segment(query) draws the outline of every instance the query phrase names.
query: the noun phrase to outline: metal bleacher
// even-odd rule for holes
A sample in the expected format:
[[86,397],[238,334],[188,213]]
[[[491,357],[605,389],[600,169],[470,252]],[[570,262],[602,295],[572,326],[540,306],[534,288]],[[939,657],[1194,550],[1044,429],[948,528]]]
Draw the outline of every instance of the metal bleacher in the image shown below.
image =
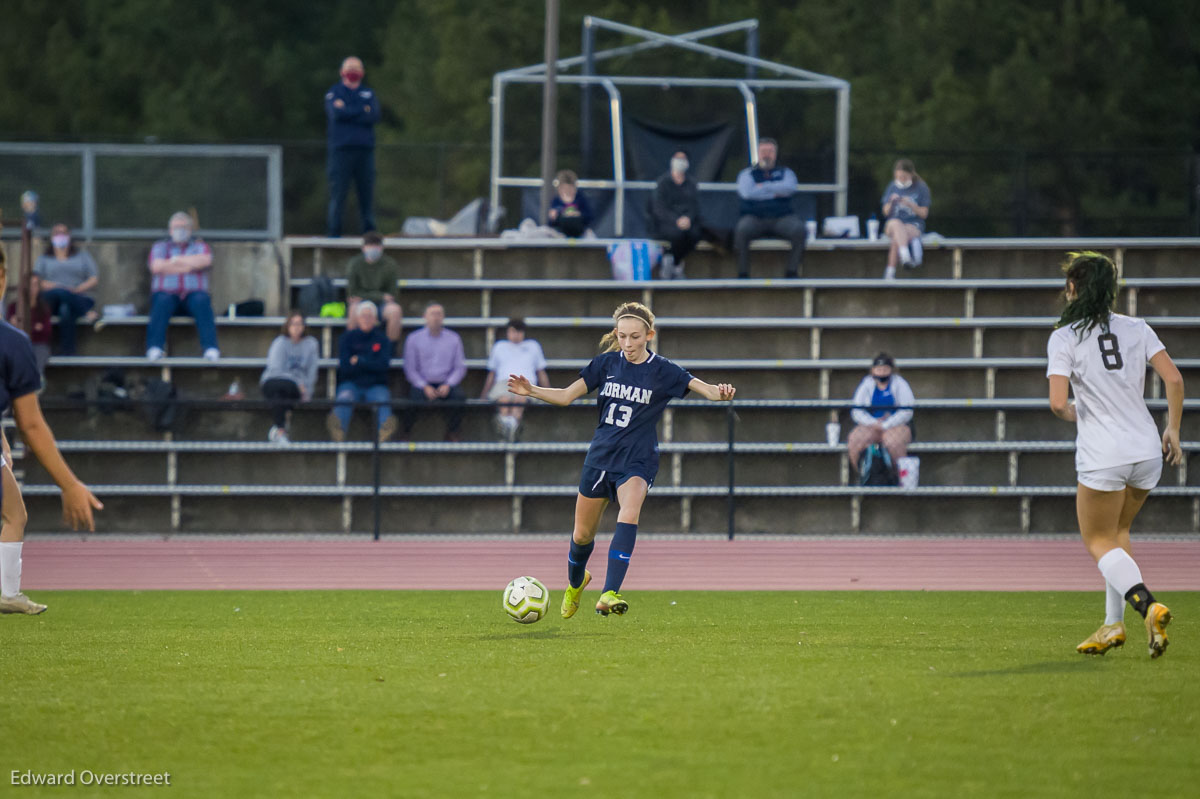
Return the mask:
[[[884,283],[875,276],[883,257],[877,242],[815,242],[800,280],[729,280],[730,261],[707,249],[688,259],[689,280],[628,284],[605,279],[604,243],[387,240],[407,275],[397,289],[410,331],[431,299],[443,303],[468,353],[467,397],[481,395],[487,353],[508,316],[522,315],[547,352],[552,384],[564,385],[591,356],[617,302],[637,298],[660,315],[658,349],[705,379],[730,379],[740,390],[733,408],[699,401],[675,402],[663,418],[663,466],[642,520],[647,531],[769,533],[1064,532],[1074,530],[1073,428],[1052,417],[1045,402],[1045,346],[1063,282],[1053,267],[1067,249],[1103,249],[1114,255],[1125,275],[1119,309],[1149,319],[1193,387],[1199,383],[1200,280],[1186,268],[1200,251],[1200,240],[946,241],[930,246],[921,276]],[[382,532],[561,532],[569,522],[579,464],[594,422],[594,406],[585,402],[567,409],[530,406],[521,444],[495,442],[488,403],[472,401],[461,444],[443,443],[438,415],[423,416],[410,442],[373,445],[364,413],[343,445],[326,442],[322,420],[328,405],[296,409],[290,447],[265,442],[270,417],[260,402],[215,402],[235,380],[254,399],[265,353],[283,318],[219,319],[223,359],[215,365],[196,357],[174,356],[152,363],[141,357],[145,318],[110,319],[103,331],[81,330],[79,357],[50,359],[46,411],[72,465],[107,502],[102,529],[133,532],[370,532],[378,517]],[[920,489],[863,489],[852,485],[844,446],[824,443],[825,422],[841,420],[844,441],[850,422],[844,406],[876,350],[892,351],[918,398],[913,454],[922,457]],[[113,368],[174,381],[184,398],[204,400],[173,433],[153,433],[133,410],[102,411],[68,400]],[[1157,532],[1200,533],[1200,464],[1168,470],[1138,525]],[[287,239],[285,279],[294,293],[318,273],[336,278],[355,240]],[[345,321],[312,319],[323,353],[317,397],[332,397],[337,335]],[[31,515],[49,528],[55,490],[37,464],[24,462]],[[199,353],[190,321],[178,319],[169,332],[170,353]],[[754,273],[782,273],[782,249],[769,241],[756,246]],[[1189,401],[1183,430],[1190,462],[1200,450],[1195,401]],[[1155,416],[1163,417],[1162,387],[1151,372],[1147,390]],[[403,397],[402,360],[395,358],[392,395]]]

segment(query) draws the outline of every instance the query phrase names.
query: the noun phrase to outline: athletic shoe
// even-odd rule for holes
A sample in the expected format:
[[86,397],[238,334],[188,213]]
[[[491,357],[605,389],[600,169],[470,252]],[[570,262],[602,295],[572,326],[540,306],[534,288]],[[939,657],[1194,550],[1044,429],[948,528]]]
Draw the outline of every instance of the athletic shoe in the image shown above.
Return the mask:
[[1150,605],[1145,617],[1145,624],[1149,638],[1148,646],[1150,657],[1155,660],[1164,653],[1169,642],[1165,630],[1166,625],[1172,620],[1172,616],[1168,608],[1161,603],[1155,602]]
[[1126,632],[1123,622],[1118,622],[1113,624],[1101,626],[1098,630],[1077,646],[1077,652],[1087,655],[1103,655],[1110,649],[1120,647],[1126,642]]
[[903,266],[910,269],[913,265],[913,258],[909,248],[907,246],[898,248],[899,257]]
[[335,414],[331,413],[326,416],[326,426],[332,441],[336,443],[342,443],[345,439],[345,432],[342,427],[340,422]]
[[201,356],[206,360],[212,362],[218,361],[220,357],[220,351],[216,348],[206,348]]
[[0,613],[7,614],[18,614],[37,615],[47,610],[47,606],[34,602],[22,593],[19,593],[11,597],[0,597]]
[[162,348],[156,347],[151,347],[147,349],[145,356],[149,361],[157,361],[164,357],[165,352]]
[[571,618],[578,610],[582,593],[591,580],[590,572],[585,570],[584,580],[580,586],[576,587],[569,586],[565,589],[561,607],[561,614],[563,618]]
[[394,434],[398,427],[398,419],[393,415],[386,418],[378,432],[378,437],[379,443],[386,443]]
[[619,615],[623,615],[629,610],[629,603],[625,600],[617,592],[609,590],[603,593],[596,606],[596,612],[601,615],[607,616],[611,613]]
[[894,266],[887,266],[885,269],[884,280],[890,281],[895,280],[896,276],[896,270]]

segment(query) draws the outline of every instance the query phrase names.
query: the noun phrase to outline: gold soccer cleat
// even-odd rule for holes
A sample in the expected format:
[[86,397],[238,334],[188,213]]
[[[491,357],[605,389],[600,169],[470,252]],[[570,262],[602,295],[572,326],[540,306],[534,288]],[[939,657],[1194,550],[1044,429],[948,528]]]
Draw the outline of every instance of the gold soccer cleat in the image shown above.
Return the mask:
[[580,586],[574,587],[568,585],[564,592],[561,608],[561,614],[563,618],[571,618],[578,610],[582,593],[584,589],[591,581],[591,576],[589,571],[585,570],[584,579]]
[[1169,642],[1165,630],[1166,625],[1172,620],[1172,615],[1166,606],[1158,602],[1154,602],[1150,606],[1145,617],[1145,623],[1149,638],[1148,646],[1150,657],[1155,660],[1164,653]]
[[602,594],[596,606],[596,612],[601,615],[607,617],[610,613],[618,615],[623,615],[629,610],[629,603],[621,597],[621,595],[614,591],[607,591]]
[[1077,652],[1087,655],[1103,655],[1112,648],[1122,647],[1126,640],[1126,631],[1123,622],[1119,622],[1109,625],[1103,625],[1084,641],[1077,646]]
[[16,614],[37,615],[47,610],[47,606],[34,602],[21,592],[12,597],[0,597],[0,613],[7,614]]

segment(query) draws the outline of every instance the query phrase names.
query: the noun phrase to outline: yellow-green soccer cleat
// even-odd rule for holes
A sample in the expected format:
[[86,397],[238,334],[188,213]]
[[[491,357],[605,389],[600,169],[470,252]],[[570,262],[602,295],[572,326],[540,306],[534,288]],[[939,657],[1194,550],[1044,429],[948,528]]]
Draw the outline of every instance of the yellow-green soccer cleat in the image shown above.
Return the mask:
[[1089,655],[1103,655],[1112,648],[1122,647],[1126,640],[1126,631],[1123,622],[1118,622],[1110,625],[1103,625],[1084,641],[1077,646],[1077,651],[1082,654]]
[[1148,644],[1150,657],[1155,660],[1164,653],[1169,642],[1165,630],[1166,625],[1172,620],[1172,615],[1166,606],[1158,602],[1154,602],[1150,606],[1145,617],[1145,624],[1148,632],[1149,640]]
[[621,597],[619,593],[610,590],[603,593],[596,606],[596,613],[607,617],[610,613],[618,615],[623,615],[629,610],[629,603]]
[[584,589],[589,583],[591,579],[590,573],[586,569],[582,584],[576,588],[569,585],[565,589],[561,606],[561,614],[563,618],[571,618],[578,610],[582,593]]
[[19,593],[11,597],[0,597],[0,613],[7,614],[16,614],[37,615],[43,612],[47,609],[46,605],[34,602],[22,593]]

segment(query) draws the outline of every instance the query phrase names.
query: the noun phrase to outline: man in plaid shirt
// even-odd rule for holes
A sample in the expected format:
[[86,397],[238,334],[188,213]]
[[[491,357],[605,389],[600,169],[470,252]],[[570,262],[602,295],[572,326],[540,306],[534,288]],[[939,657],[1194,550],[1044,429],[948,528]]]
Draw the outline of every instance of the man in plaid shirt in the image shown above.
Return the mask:
[[181,210],[172,215],[169,222],[170,237],[156,242],[150,251],[148,265],[152,276],[150,317],[147,332],[147,359],[156,360],[165,356],[166,336],[171,315],[186,314],[194,317],[205,360],[216,361],[220,356],[217,341],[215,320],[209,290],[209,272],[212,262],[212,250],[203,240],[193,237],[192,218]]

